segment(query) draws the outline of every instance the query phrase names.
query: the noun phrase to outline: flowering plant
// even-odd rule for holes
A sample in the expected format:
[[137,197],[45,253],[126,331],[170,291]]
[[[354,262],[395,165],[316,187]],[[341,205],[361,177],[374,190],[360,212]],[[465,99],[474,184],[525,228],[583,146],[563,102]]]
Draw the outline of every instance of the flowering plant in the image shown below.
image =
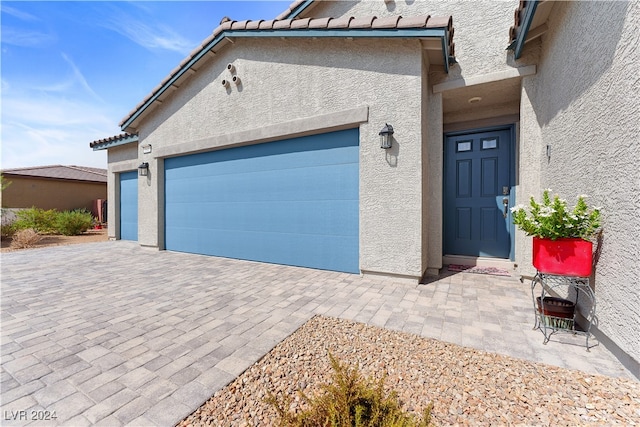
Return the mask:
[[586,196],[579,196],[575,207],[571,210],[568,206],[566,200],[562,199],[556,194],[552,199],[550,195],[551,189],[544,190],[541,203],[536,202],[533,195],[530,199],[530,208],[528,212],[524,205],[518,205],[511,208],[514,224],[528,235],[555,240],[559,238],[581,238],[587,240],[596,234],[600,226],[600,207],[589,208],[585,201]]

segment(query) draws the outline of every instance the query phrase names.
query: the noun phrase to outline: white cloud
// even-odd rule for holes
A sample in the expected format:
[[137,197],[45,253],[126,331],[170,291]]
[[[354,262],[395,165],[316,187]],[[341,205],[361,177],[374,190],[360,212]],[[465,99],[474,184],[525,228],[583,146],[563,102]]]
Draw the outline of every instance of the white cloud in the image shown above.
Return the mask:
[[118,117],[103,104],[84,99],[69,99],[65,93],[48,93],[30,90],[25,92],[11,90],[3,94],[2,107],[2,168],[8,168],[54,164],[73,164],[106,168],[106,154],[102,152],[94,152],[89,147],[89,142],[120,133],[116,125]]
[[2,30],[2,43],[5,44],[22,47],[36,47],[52,45],[56,39],[54,35],[35,31],[30,31],[22,29],[19,30],[12,27],[8,27],[4,26]]
[[131,15],[120,10],[114,10],[114,12],[102,25],[106,28],[116,32],[127,38],[146,49],[153,50],[159,49],[171,51],[186,55],[197,45],[197,43],[186,39],[167,25],[152,22],[149,16],[139,19]]
[[94,152],[89,146],[89,142],[118,133],[112,124],[107,125],[103,122],[112,122],[107,117],[93,123],[93,119],[98,112],[92,112],[82,120],[76,116],[75,120],[76,124],[72,126],[64,123],[44,123],[33,120],[29,123],[22,123],[11,120],[5,120],[2,129],[2,168],[9,168],[55,164],[70,164],[106,168],[106,152]]
[[23,21],[39,21],[39,18],[31,14],[24,12],[13,7],[9,6],[5,3],[0,3],[0,11],[7,14],[11,15]]
[[91,88],[81,71],[69,57],[69,56],[63,53],[62,56],[65,61],[69,64],[73,72],[74,81],[78,83],[83,89],[95,99],[101,101],[99,102],[104,102],[102,98]]

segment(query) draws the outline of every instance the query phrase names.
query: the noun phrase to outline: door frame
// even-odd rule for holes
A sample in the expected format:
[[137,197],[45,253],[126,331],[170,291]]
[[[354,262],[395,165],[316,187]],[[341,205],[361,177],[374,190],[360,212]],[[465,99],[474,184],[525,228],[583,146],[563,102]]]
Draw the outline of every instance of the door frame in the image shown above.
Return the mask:
[[[456,256],[456,254],[448,254],[444,253],[446,235],[445,231],[446,211],[446,175],[445,171],[446,163],[446,146],[448,137],[452,137],[477,133],[508,130],[510,137],[509,170],[509,185],[510,189],[509,196],[509,207],[515,206],[516,196],[516,126],[513,122],[512,124],[474,128],[444,133],[442,148],[443,152],[442,163],[442,245],[443,258],[449,255]],[[515,225],[513,224],[511,211],[509,210],[508,215],[509,227],[508,231],[510,238],[509,256],[508,260],[515,261]],[[507,258],[494,258],[500,260]]]

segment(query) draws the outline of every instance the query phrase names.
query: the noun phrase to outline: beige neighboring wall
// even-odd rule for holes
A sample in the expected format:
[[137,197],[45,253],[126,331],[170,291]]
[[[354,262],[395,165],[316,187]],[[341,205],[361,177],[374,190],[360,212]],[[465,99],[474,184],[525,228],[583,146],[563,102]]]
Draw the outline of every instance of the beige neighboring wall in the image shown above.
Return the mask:
[[[212,149],[229,147],[224,142],[235,140],[238,134],[259,134],[259,129],[269,126],[270,132],[281,127],[284,138],[290,122],[326,123],[326,129],[316,128],[315,133],[333,130],[335,123],[330,119],[344,112],[368,110],[366,120],[350,125],[360,130],[360,267],[361,271],[419,279],[425,268],[422,257],[422,149],[421,88],[422,84],[421,43],[416,40],[352,39],[257,39],[237,39],[232,49],[225,49],[199,71],[178,91],[142,122],[139,133],[141,145],[152,144],[153,154],[140,160],[150,162],[151,179],[149,185],[140,186],[140,221],[152,221],[149,225],[140,225],[140,243],[161,242],[162,206],[158,201],[164,192],[162,178],[158,175],[164,155],[178,155],[189,146]],[[378,132],[387,123],[393,124],[395,131],[393,149],[380,149]],[[242,82],[242,86],[225,89],[220,82],[230,76],[225,66],[232,62]]]
[[56,179],[47,179],[35,177],[12,176],[8,173],[4,178],[12,183],[2,192],[2,206],[10,208],[29,208],[34,207],[47,210],[52,209],[63,211],[85,208],[91,212],[94,199],[105,199],[107,195],[107,183],[98,183]]
[[[636,375],[640,377],[640,293],[637,288],[640,271],[640,152],[637,138],[640,133],[638,83],[640,72],[640,2],[557,2],[548,21],[549,30],[543,37],[538,74],[526,79],[523,89],[520,158],[520,185],[530,191],[522,191],[520,202],[524,202],[530,192],[539,197],[542,188],[550,188],[573,204],[579,194],[587,194],[589,204],[602,207],[604,235],[599,259],[592,280],[597,302],[597,327],[627,355],[619,355]],[[518,251],[519,264],[530,271],[527,247],[531,240],[520,236]],[[550,146],[550,157],[546,156],[546,145]]]

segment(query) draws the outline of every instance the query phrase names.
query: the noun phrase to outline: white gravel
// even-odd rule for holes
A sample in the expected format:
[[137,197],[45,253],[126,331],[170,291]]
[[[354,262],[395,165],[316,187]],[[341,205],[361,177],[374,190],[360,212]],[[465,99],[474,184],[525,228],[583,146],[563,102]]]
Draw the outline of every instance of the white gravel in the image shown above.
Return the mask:
[[339,360],[359,367],[364,375],[379,378],[386,373],[386,388],[397,391],[406,409],[418,413],[433,401],[432,419],[435,425],[586,425],[640,425],[640,383],[631,380],[594,375],[481,351],[418,336],[339,319],[316,316],[295,332],[179,424],[184,427],[205,425],[226,426],[271,426],[277,419],[275,410],[263,401],[269,392],[280,396],[286,394],[296,398],[291,409],[300,404],[297,389],[309,394],[317,393],[320,384],[328,382],[332,374],[328,356],[329,352]]

